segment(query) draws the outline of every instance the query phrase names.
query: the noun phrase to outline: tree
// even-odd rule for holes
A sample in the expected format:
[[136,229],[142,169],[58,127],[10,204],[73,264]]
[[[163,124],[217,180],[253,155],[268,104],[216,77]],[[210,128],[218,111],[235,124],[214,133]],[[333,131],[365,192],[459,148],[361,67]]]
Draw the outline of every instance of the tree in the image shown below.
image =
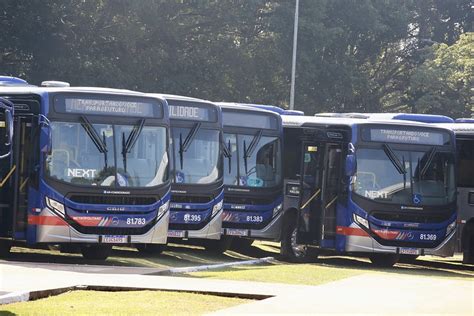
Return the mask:
[[461,35],[460,39],[452,45],[442,44],[436,44],[431,47],[426,49],[427,58],[414,72],[410,79],[410,87],[408,91],[409,96],[416,112],[442,114],[455,117],[461,117],[472,116],[474,111],[473,87],[474,71],[474,60],[472,57],[472,50],[474,46],[474,32]]

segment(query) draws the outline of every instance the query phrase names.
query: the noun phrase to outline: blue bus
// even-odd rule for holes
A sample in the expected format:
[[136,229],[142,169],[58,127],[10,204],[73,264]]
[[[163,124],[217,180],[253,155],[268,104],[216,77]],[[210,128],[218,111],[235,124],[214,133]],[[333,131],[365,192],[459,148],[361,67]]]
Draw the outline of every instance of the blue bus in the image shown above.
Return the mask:
[[224,161],[224,187],[223,242],[238,248],[248,246],[256,239],[279,240],[281,235],[282,204],[283,200],[282,189],[282,143],[283,133],[280,116],[272,112],[240,104],[226,103],[218,103],[221,107],[223,113],[224,135],[224,143],[230,154]]
[[457,198],[458,214],[457,243],[456,251],[463,252],[463,263],[468,264],[474,264],[474,123],[474,119],[457,119],[455,123],[448,124],[439,125],[450,129],[456,134],[457,160],[457,188],[458,194]]
[[171,128],[171,189],[170,220],[168,234],[169,238],[205,240],[203,245],[212,250],[221,236],[222,222],[222,213],[224,194],[223,190],[222,141],[222,117],[220,108],[211,102],[183,96],[155,94],[168,102]]
[[354,118],[344,115],[320,117],[298,116],[282,116],[284,129],[285,193],[284,209],[285,213],[281,250],[282,255],[291,261],[303,261],[324,251],[368,256],[375,265],[391,266],[397,262],[401,255],[414,258],[420,255],[450,256],[454,254],[456,214],[455,136],[447,129],[421,123],[398,120],[369,120],[365,118]]
[[41,87],[24,84],[8,84],[0,86],[0,97],[8,100],[14,107],[11,172],[0,188],[0,246],[6,254],[15,242],[25,242],[29,244],[58,244],[66,249],[70,246],[77,245],[85,258],[105,260],[114,245],[165,244],[167,239],[170,191],[168,160],[168,143],[169,123],[167,101],[131,91],[100,88],[72,87],[62,82],[44,82]]

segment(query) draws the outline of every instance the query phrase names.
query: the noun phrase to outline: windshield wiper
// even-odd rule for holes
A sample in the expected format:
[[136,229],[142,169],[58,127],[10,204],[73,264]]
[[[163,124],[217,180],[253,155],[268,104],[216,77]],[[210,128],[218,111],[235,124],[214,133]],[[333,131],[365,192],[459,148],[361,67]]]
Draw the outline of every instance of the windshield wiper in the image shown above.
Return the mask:
[[404,164],[402,164],[391,148],[388,144],[383,144],[383,149],[385,153],[397,170],[400,174],[404,174],[404,176],[407,172],[405,167]]
[[122,154],[124,169],[125,173],[127,170],[127,154],[131,152],[131,150],[135,145],[142,130],[145,123],[145,119],[141,119],[138,124],[134,126],[127,139],[125,141],[125,134],[126,133],[122,132]]
[[259,130],[253,138],[248,148],[247,148],[245,140],[244,141],[244,160],[245,172],[248,173],[248,161],[247,159],[252,156],[253,152],[256,148],[256,147],[262,136],[263,132],[262,130]]
[[183,168],[184,152],[186,152],[189,148],[193,140],[201,126],[201,122],[197,122],[192,128],[187,135],[183,143],[182,134],[180,133],[179,147],[180,146],[179,152],[180,156],[180,165],[182,170]]
[[105,138],[105,132],[103,132],[102,139],[90,122],[85,116],[81,116],[80,118],[82,122],[81,121],[81,125],[84,129],[98,150],[99,152],[104,154],[104,159],[105,169],[107,169],[108,165],[108,157],[107,155],[108,151]]
[[225,144],[225,142],[223,138],[221,138],[221,143],[223,151],[223,154],[225,158],[228,158],[229,172],[230,175],[232,169],[231,168],[231,157],[232,159],[231,146],[230,139],[228,140],[228,144]]
[[426,173],[433,160],[436,153],[437,152],[436,147],[432,147],[429,153],[428,159],[427,160],[420,173],[420,177],[423,177]]

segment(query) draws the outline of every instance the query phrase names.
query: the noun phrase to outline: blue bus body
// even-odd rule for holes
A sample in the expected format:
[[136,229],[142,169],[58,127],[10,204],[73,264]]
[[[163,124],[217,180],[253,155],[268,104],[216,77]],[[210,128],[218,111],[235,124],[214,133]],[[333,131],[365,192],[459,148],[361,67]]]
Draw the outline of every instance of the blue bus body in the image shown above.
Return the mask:
[[166,99],[169,107],[171,130],[171,177],[172,181],[171,190],[170,218],[168,238],[207,239],[217,240],[221,238],[223,201],[224,197],[223,187],[222,162],[222,117],[220,107],[208,101],[187,97],[172,95],[157,94],[156,96]]
[[224,135],[224,143],[232,155],[224,160],[224,198],[223,235],[229,238],[238,237],[253,239],[279,240],[281,235],[282,209],[283,196],[282,191],[282,129],[280,116],[271,112],[246,105],[225,103],[218,103],[221,107],[223,113]]
[[1,189],[1,206],[0,231],[1,237],[11,240],[25,241],[29,244],[79,244],[90,257],[105,258],[105,254],[100,254],[100,249],[108,249],[117,244],[166,244],[169,213],[170,183],[168,176],[168,143],[169,121],[166,101],[131,91],[99,88],[41,87],[17,84],[0,86],[0,96],[12,102],[15,108],[13,150],[12,158],[15,172]]
[[325,115],[320,117],[283,116],[285,140],[285,212],[294,212],[297,217],[294,230],[287,230],[287,240],[282,243],[282,251],[288,256],[303,255],[297,246],[304,244],[343,253],[365,253],[376,263],[395,264],[398,255],[428,255],[451,256],[454,252],[456,220],[455,149],[455,136],[450,130],[425,124],[400,120],[353,118],[342,115]]

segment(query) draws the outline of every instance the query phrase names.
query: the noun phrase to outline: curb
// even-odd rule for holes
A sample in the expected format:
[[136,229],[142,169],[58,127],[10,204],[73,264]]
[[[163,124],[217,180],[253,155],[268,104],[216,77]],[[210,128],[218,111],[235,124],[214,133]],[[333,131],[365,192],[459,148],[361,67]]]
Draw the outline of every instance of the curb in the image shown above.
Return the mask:
[[[111,291],[120,291],[127,290],[131,291],[150,290],[146,288],[136,287],[121,287],[76,285],[78,286],[31,291],[22,291],[10,293],[0,296],[0,305],[23,302],[45,298],[50,296],[57,295],[70,291],[77,290],[88,290]],[[275,257],[266,257],[264,258],[218,264],[198,266],[192,267],[174,268],[144,275],[164,275],[181,274],[222,268],[243,265],[254,265],[264,263],[275,262]],[[207,294],[225,296],[236,296],[253,299],[264,299],[272,296],[260,295],[247,295],[232,293],[214,293],[203,291],[202,294]],[[182,292],[189,292],[184,290],[176,290]]]
[[217,269],[242,265],[254,265],[263,263],[274,262],[276,258],[272,257],[267,257],[263,258],[243,261],[239,261],[219,264],[208,265],[196,266],[192,267],[174,268],[154,273],[151,274],[155,275],[163,275],[188,273],[208,270]]

